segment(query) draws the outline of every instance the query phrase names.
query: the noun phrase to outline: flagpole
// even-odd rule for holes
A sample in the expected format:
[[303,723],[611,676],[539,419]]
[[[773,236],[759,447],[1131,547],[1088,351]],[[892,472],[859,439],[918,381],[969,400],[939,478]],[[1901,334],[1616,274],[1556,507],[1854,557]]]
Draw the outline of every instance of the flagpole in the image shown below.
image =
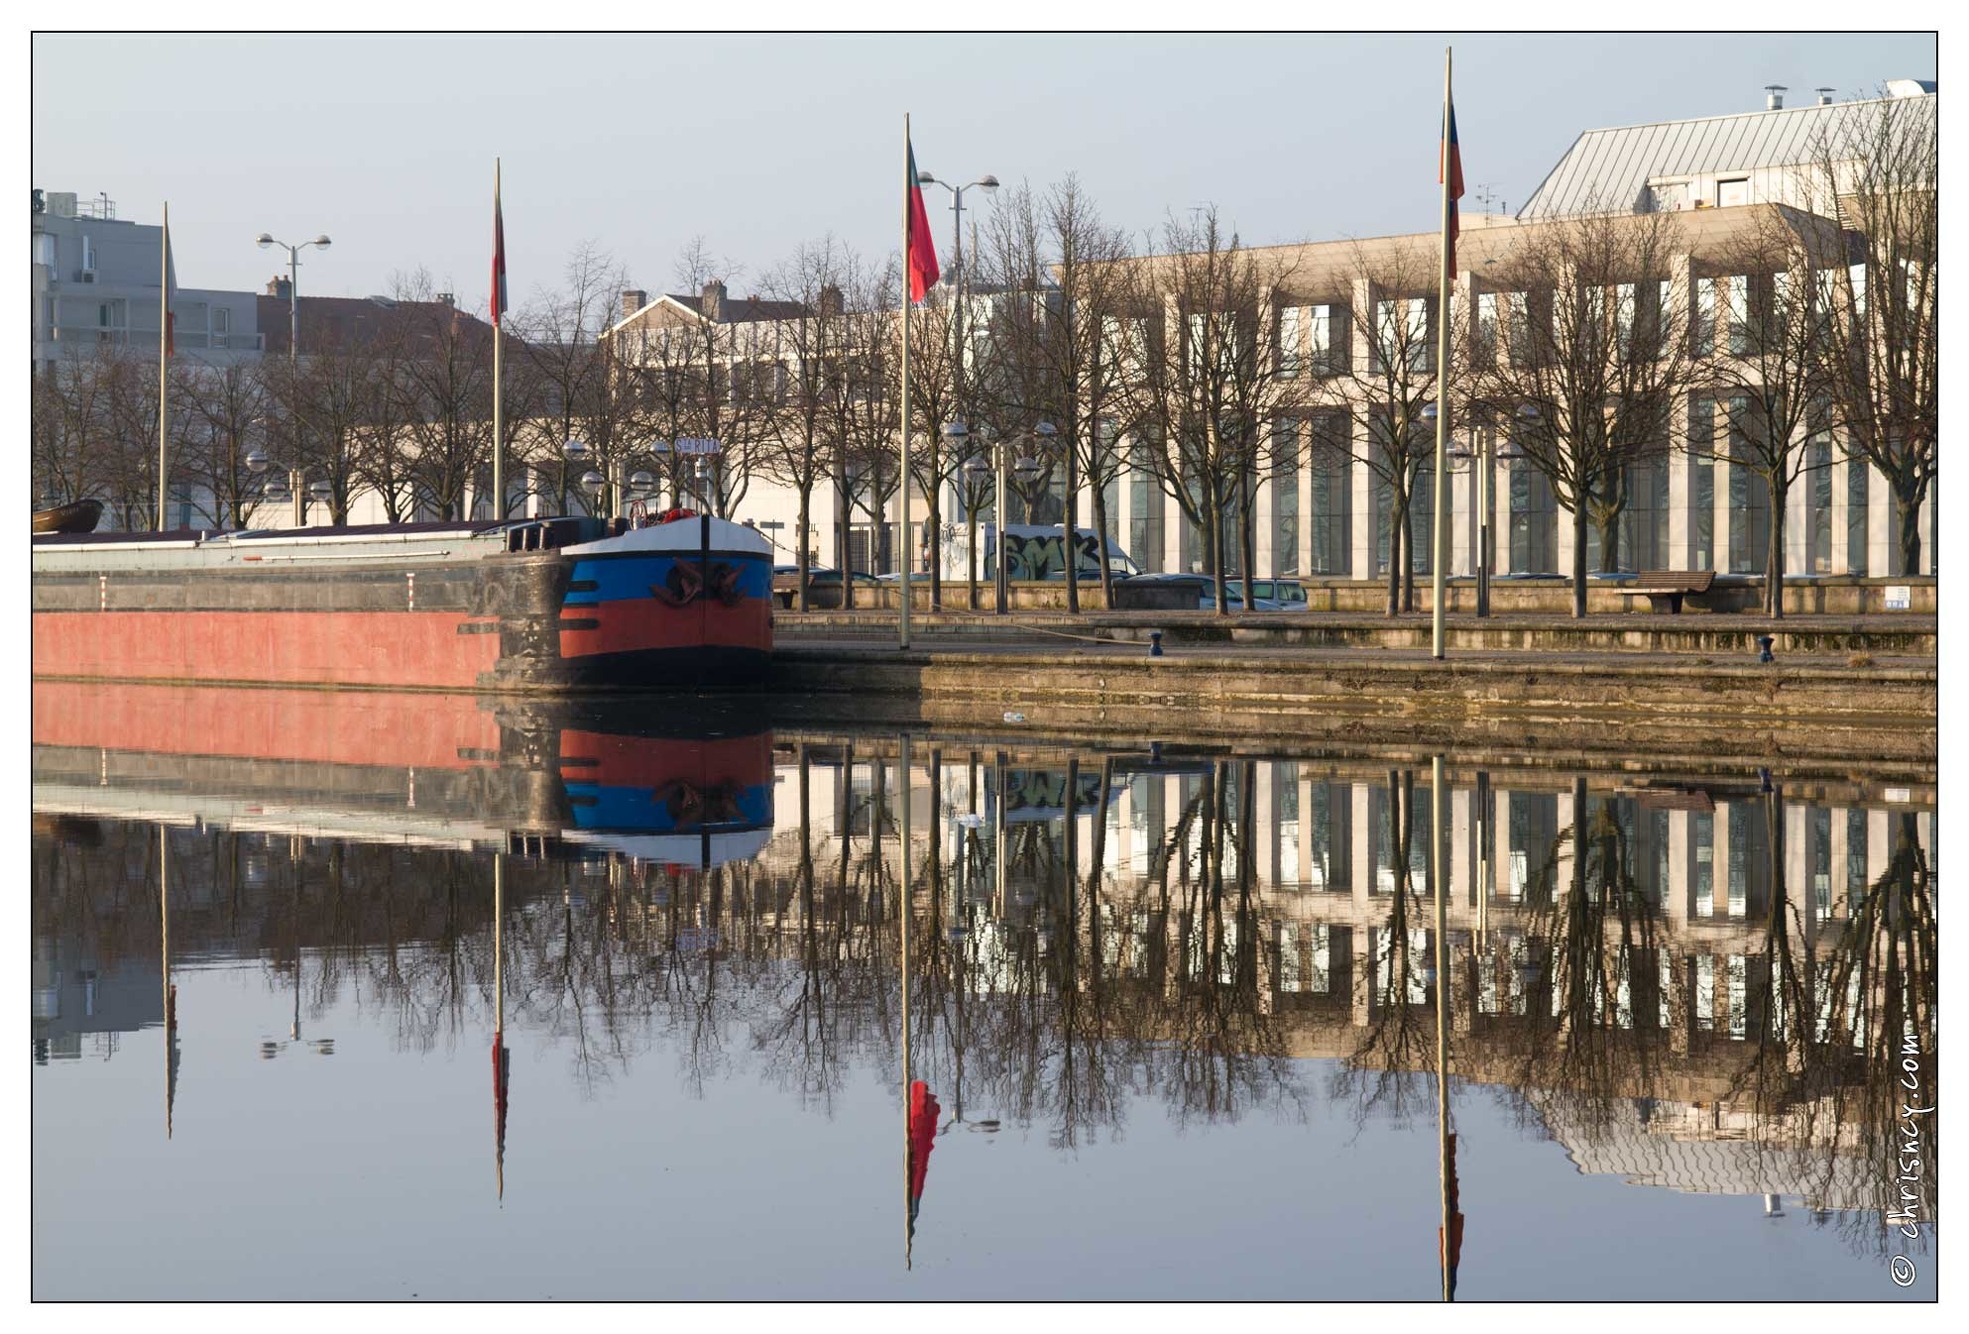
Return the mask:
[[910,509],[909,486],[910,471],[909,350],[912,307],[909,272],[913,192],[909,172],[910,149],[909,114],[905,112],[905,189],[903,193],[903,238],[901,376],[901,475],[899,487],[900,504],[901,554],[899,648],[909,650],[912,591],[911,584]]
[[1451,282],[1450,224],[1452,200],[1451,127],[1451,50],[1445,49],[1445,79],[1439,154],[1442,178],[1439,299],[1436,374],[1436,424],[1434,514],[1432,576],[1432,658],[1441,661],[1445,656],[1446,537],[1450,528],[1446,519],[1446,461],[1450,408],[1447,390],[1449,363]]
[[501,211],[501,161],[495,157],[495,218],[499,234],[501,272],[495,276],[495,286],[492,294],[494,343],[493,348],[493,426],[492,485],[495,521],[504,518],[503,417],[502,373],[503,367],[503,338],[501,300],[498,282],[503,276],[503,217]]
[[168,370],[170,331],[170,255],[168,205],[167,200],[164,204],[160,264],[160,310],[158,406],[159,414],[157,520],[157,529],[161,532],[167,528],[168,487],[168,453],[167,438],[168,398]]

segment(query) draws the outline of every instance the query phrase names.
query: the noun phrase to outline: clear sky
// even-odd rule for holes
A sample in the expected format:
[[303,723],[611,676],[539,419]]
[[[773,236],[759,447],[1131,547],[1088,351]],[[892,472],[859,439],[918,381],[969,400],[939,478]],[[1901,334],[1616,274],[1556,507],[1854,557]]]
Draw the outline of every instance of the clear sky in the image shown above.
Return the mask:
[[[893,248],[898,227],[902,112],[913,112],[918,165],[948,179],[1047,183],[1076,171],[1110,220],[1139,233],[1207,201],[1254,244],[1431,229],[1443,46],[1454,44],[1459,128],[1467,183],[1515,211],[1582,129],[1761,109],[1765,83],[1789,84],[1789,106],[1829,84],[1843,97],[1869,93],[1890,77],[1935,78],[1936,41],[1928,34],[1469,36],[1414,35],[1159,36],[38,36],[34,41],[33,184],[115,200],[120,216],[153,223],[169,198],[179,282],[196,288],[259,288],[282,264],[252,243],[262,229],[289,241],[330,233],[333,249],[304,259],[303,293],[354,296],[386,290],[392,273],[424,266],[469,309],[486,304],[493,156],[503,156],[509,277],[515,303],[558,275],[571,247],[590,239],[614,254],[646,289],[668,287],[678,249],[701,234],[740,290],[804,240],[832,232],[869,254]],[[932,221],[944,246],[950,221],[941,191],[932,191]]]

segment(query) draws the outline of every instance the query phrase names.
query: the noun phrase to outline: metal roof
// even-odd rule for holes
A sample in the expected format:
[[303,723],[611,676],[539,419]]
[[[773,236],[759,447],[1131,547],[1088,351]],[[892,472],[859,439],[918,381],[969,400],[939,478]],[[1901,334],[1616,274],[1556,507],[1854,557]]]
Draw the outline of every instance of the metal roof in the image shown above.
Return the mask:
[[[1751,112],[1691,120],[1594,130],[1582,133],[1517,215],[1523,221],[1587,212],[1637,209],[1650,178],[1741,171],[1800,164],[1810,160],[1812,144],[1821,130],[1861,108],[1902,99],[1877,99]],[[1933,115],[1933,94],[1927,96],[1929,114]]]

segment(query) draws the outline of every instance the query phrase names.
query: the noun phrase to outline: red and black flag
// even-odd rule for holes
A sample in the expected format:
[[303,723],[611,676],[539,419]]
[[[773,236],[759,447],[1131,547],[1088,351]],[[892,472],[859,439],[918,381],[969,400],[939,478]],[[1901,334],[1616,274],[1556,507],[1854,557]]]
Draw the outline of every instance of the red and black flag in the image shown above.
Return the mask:
[[1453,98],[1446,98],[1444,137],[1439,158],[1439,184],[1443,183],[1446,172],[1448,187],[1448,203],[1446,209],[1446,239],[1449,268],[1454,274],[1456,244],[1459,233],[1459,208],[1456,202],[1464,195],[1465,190],[1453,103]]
[[496,163],[495,172],[495,213],[494,236],[491,277],[491,322],[495,329],[499,327],[502,315],[508,308],[507,281],[503,237],[503,217],[500,193],[499,169]]
[[910,301],[915,302],[923,300],[929,288],[939,280],[940,274],[911,144],[906,132],[906,193],[907,220],[905,265],[907,270]]

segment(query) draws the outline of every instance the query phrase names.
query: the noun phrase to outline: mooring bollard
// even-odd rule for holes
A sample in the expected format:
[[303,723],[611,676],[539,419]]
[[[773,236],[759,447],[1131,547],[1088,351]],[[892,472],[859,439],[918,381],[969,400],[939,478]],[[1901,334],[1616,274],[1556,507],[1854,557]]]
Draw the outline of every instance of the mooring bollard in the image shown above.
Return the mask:
[[1774,636],[1768,635],[1759,635],[1756,640],[1759,646],[1759,655],[1758,660],[1762,663],[1773,663],[1775,659],[1773,651],[1774,641]]
[[1159,630],[1150,630],[1149,635],[1149,656],[1154,657],[1164,656],[1162,644],[1163,632]]

